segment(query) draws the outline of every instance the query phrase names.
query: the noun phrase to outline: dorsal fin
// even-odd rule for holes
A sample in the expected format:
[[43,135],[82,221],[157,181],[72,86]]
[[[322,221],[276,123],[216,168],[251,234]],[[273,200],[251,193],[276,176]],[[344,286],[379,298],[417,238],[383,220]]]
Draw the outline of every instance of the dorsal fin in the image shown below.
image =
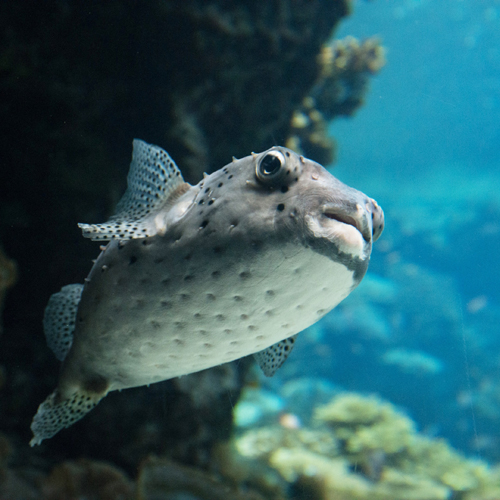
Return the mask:
[[64,287],[58,292],[51,296],[45,310],[43,322],[44,331],[48,345],[60,361],[63,361],[72,344],[78,306],[80,301],[83,285],[79,284],[72,284]]
[[283,364],[292,350],[297,336],[295,335],[276,343],[265,349],[254,354],[254,357],[265,375],[271,378],[274,374]]
[[136,138],[133,142],[133,154],[127,181],[127,189],[116,208],[116,213],[104,224],[78,224],[82,231],[84,237],[102,241],[114,239],[125,240],[150,236],[157,234],[157,229],[153,214],[166,204],[169,199],[186,190],[187,185],[184,181],[180,171],[167,152],[156,146],[148,144]]

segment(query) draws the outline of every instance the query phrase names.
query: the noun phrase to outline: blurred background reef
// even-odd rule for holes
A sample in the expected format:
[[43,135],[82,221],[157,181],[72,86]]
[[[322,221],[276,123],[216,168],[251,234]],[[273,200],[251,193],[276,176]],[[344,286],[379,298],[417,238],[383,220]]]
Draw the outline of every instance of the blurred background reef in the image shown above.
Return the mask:
[[[124,190],[134,136],[164,147],[177,162],[189,182],[198,182],[204,172],[216,170],[236,158],[282,143],[326,165],[335,159],[335,145],[327,133],[327,123],[338,116],[351,116],[362,103],[369,77],[384,65],[384,52],[377,39],[329,41],[339,21],[350,13],[348,0],[274,0],[269,2],[212,0],[141,2],[28,1],[0,3],[0,55],[2,163],[0,173],[0,319],[3,326],[0,353],[1,498],[40,498],[42,482],[44,498],[71,498],[46,485],[49,470],[52,483],[108,485],[109,490],[96,498],[127,498],[140,465],[140,481],[154,481],[154,459],[142,462],[153,453],[185,465],[169,464],[171,475],[179,481],[196,465],[200,483],[208,485],[212,480],[201,473],[212,462],[214,450],[232,435],[232,409],[237,402],[250,361],[236,363],[161,384],[110,395],[85,419],[36,449],[28,448],[30,422],[38,405],[56,384],[58,364],[46,346],[40,322],[49,296],[68,283],[82,282],[99,250],[96,244],[83,239],[75,223],[106,221]],[[258,498],[234,492],[232,498]]]

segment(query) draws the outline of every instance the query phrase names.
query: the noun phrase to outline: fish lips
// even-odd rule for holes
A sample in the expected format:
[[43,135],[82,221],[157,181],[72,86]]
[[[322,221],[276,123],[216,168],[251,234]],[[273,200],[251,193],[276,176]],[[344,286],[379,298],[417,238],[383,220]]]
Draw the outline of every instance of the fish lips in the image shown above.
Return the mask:
[[311,214],[305,216],[305,221],[314,238],[326,240],[335,246],[339,252],[364,260],[369,257],[373,240],[371,222],[371,213],[368,213],[362,205],[358,204],[352,209],[334,204],[324,204],[315,215]]

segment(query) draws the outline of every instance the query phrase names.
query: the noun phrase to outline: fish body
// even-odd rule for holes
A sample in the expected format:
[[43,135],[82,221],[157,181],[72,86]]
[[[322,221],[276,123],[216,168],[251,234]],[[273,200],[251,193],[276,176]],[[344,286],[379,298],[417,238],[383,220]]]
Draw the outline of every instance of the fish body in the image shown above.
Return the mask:
[[40,407],[32,425],[35,445],[78,420],[110,391],[149,384],[201,370],[253,354],[266,375],[272,375],[288,356],[297,334],[324,316],[357,286],[367,270],[372,244],[383,229],[383,212],[374,200],[340,182],[320,165],[280,146],[232,162],[194,186],[185,183],[174,163],[164,150],[136,140],[127,191],[117,207],[117,214],[104,224],[80,225],[85,237],[109,242],[98,257],[84,285],[68,285],[50,299],[43,324],[49,344],[63,362],[59,386]]

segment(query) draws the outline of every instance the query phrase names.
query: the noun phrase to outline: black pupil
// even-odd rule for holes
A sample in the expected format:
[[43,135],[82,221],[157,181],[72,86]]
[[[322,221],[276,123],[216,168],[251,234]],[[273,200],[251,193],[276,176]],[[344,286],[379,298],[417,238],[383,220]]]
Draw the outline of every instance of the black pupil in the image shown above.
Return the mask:
[[278,157],[274,155],[268,154],[263,159],[260,166],[262,174],[267,175],[272,175],[276,173],[280,169],[281,165],[281,161]]

